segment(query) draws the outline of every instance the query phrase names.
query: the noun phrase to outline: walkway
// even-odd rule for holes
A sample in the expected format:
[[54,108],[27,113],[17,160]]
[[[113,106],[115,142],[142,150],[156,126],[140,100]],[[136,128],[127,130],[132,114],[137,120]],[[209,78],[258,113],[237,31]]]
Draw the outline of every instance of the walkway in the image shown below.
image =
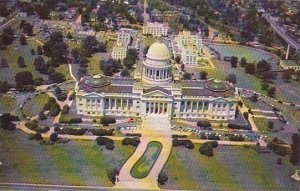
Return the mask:
[[[133,154],[125,163],[122,167],[119,173],[115,188],[118,189],[138,189],[155,190],[159,190],[157,183],[158,176],[168,159],[172,149],[171,126],[170,121],[167,116],[155,115],[151,116],[146,116],[143,121],[142,126],[142,131],[141,129],[142,136],[140,139],[140,143],[136,150]],[[142,179],[138,179],[131,176],[130,172],[133,167],[136,163],[142,156],[146,150],[148,144],[153,141],[159,141],[162,145],[162,149],[160,154],[149,173],[148,176]]]

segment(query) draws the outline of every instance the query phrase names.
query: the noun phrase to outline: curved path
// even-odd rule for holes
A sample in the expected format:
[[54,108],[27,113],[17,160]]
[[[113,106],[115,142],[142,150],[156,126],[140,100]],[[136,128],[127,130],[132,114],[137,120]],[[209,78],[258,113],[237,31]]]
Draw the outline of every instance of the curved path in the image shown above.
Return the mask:
[[[125,163],[122,167],[119,173],[115,188],[118,189],[135,189],[158,190],[159,188],[157,182],[158,176],[168,159],[172,149],[171,129],[171,125],[169,119],[165,116],[150,116],[144,118],[142,125],[142,133],[141,131],[142,136],[139,141],[141,141],[136,150],[132,155]],[[162,143],[162,149],[157,159],[154,164],[149,173],[146,177],[142,179],[138,179],[131,176],[131,170],[136,163],[143,155],[147,148],[147,146],[151,141],[156,141]]]

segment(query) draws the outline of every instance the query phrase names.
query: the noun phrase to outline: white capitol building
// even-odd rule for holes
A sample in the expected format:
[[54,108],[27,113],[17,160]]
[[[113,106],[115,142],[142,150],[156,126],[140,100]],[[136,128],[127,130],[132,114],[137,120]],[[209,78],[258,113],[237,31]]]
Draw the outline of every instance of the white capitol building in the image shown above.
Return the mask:
[[169,51],[165,44],[158,42],[154,42],[150,47],[144,61],[137,79],[129,78],[118,78],[102,76],[87,76],[80,79],[79,86],[79,90],[76,95],[76,99],[77,113],[89,116],[119,116],[142,117],[148,115],[163,115],[172,118],[200,118],[212,120],[234,120],[236,116],[237,98],[236,90],[232,85],[226,82],[213,80],[208,80],[202,81],[198,80],[190,81],[182,81],[174,80],[173,64],[170,57]]

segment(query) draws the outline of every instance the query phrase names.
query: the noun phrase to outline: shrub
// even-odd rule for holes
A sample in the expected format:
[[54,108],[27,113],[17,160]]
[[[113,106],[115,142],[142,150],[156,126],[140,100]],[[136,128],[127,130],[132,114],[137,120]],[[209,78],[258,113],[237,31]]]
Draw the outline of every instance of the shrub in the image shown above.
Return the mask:
[[30,129],[33,130],[37,129],[38,127],[38,121],[34,120],[33,121],[29,121],[25,123],[25,126]]
[[97,145],[105,145],[106,149],[111,150],[115,149],[114,148],[114,141],[112,139],[105,137],[97,137],[96,139]]
[[113,169],[111,170],[107,170],[107,175],[109,180],[110,180],[114,185],[116,181],[116,177],[119,173],[120,172],[116,169]]
[[243,136],[241,135],[230,135],[229,138],[230,141],[244,141],[245,140]]
[[212,135],[207,135],[207,139],[210,140],[220,140],[220,137],[214,134],[210,134]]
[[190,141],[192,140],[183,139],[185,140],[179,140],[176,138],[175,137],[172,141],[173,146],[175,147],[180,146],[184,146],[189,149],[193,149],[194,148],[194,144]]
[[243,105],[243,102],[240,100],[237,102],[240,107],[244,106]]
[[167,174],[163,172],[160,172],[158,176],[158,182],[160,185],[164,185],[165,183],[166,181],[167,183],[168,178]]
[[276,154],[280,156],[285,156],[287,155],[289,151],[288,148],[282,145],[272,142],[271,142],[267,144],[267,147],[271,150]]
[[201,120],[203,121],[198,121],[197,124],[198,127],[211,127],[211,123],[210,122],[206,120]]
[[210,141],[208,142],[207,143],[207,144],[211,144],[213,148],[217,148],[218,146],[218,142],[216,141]]
[[39,120],[46,120],[47,118],[43,111],[42,110],[39,114]]
[[113,136],[114,129],[92,129],[91,131],[93,135],[100,136]]
[[67,98],[67,93],[65,92],[63,92],[61,93],[56,96],[59,101],[65,101]]
[[84,135],[87,130],[88,129],[78,128],[72,128],[67,127],[60,129],[61,128],[55,129],[58,131],[54,131],[60,134],[64,134],[75,135]]
[[100,119],[100,123],[105,126],[108,126],[109,124],[116,123],[116,119],[112,117],[105,116]]
[[251,127],[247,125],[242,125],[230,123],[228,124],[228,128],[234,129],[238,129],[251,130]]
[[81,123],[82,121],[82,119],[81,118],[71,117],[63,115],[62,114],[59,120],[60,123]]
[[199,148],[200,155],[201,154],[209,157],[213,156],[213,149],[212,144],[206,143],[202,144]]
[[58,134],[57,133],[53,133],[50,135],[50,139],[52,142],[56,142],[58,139]]
[[128,136],[135,137],[141,137],[142,136],[141,133],[127,133],[124,135]]
[[69,95],[69,99],[70,101],[73,100],[76,94],[73,90],[72,94]]
[[173,133],[172,138],[187,138],[187,135],[182,135],[174,134]]
[[54,117],[55,116],[57,116],[59,114],[60,110],[61,110],[59,105],[56,103],[53,105],[52,106],[50,109],[50,110],[49,114]]
[[62,110],[62,114],[67,114],[68,113],[70,108],[69,105],[65,104],[67,105],[64,105]]
[[140,141],[141,140],[137,137],[133,137],[135,138],[124,138],[122,141],[122,145],[130,145],[135,146],[135,147],[139,145]]

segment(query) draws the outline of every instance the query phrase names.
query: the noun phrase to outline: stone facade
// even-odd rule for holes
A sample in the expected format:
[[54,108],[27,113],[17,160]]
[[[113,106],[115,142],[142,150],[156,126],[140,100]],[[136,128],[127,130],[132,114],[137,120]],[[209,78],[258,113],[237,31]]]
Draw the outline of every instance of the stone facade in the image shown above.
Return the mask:
[[116,78],[101,76],[87,76],[82,78],[79,83],[80,90],[77,92],[76,99],[77,113],[89,116],[101,116],[110,115],[115,116],[142,117],[148,115],[164,115],[170,118],[195,118],[226,121],[235,119],[237,103],[236,95],[237,95],[235,88],[231,84],[221,81],[211,80],[199,81],[201,80],[173,82],[173,67],[167,47],[162,43],[156,42],[150,47],[143,63],[141,77],[140,79],[122,78]]
[[165,36],[167,36],[168,32],[168,26],[165,24],[156,22],[152,23],[149,22],[147,23],[143,26],[143,34],[145,35],[150,34],[156,37]]

